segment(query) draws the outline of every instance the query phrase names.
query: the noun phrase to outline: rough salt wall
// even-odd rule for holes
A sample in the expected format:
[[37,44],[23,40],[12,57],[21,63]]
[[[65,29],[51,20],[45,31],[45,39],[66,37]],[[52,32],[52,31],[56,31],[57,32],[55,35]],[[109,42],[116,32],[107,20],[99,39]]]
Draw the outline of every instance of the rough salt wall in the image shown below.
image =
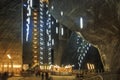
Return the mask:
[[[81,33],[84,38],[97,47],[98,47],[100,52],[101,58],[105,66],[104,66],[106,70],[109,69],[112,71],[119,71],[120,67],[120,54],[119,56],[120,50],[120,13],[120,0],[63,0],[48,0],[50,1],[49,3],[50,11],[54,17],[60,21],[63,24],[69,28],[74,31],[77,31]],[[83,17],[84,24],[84,28],[82,30],[80,27],[80,17]],[[63,11],[63,16],[59,15],[61,14],[61,11]]]
[[12,0],[0,0],[0,65],[1,63],[8,64],[8,61],[10,61],[7,56],[7,54],[10,54],[12,58],[13,63],[16,64],[21,64],[22,62],[22,52],[21,37],[21,28],[22,30],[21,25],[22,27],[21,22],[22,24],[21,19],[22,19],[21,16],[21,3],[20,1]]

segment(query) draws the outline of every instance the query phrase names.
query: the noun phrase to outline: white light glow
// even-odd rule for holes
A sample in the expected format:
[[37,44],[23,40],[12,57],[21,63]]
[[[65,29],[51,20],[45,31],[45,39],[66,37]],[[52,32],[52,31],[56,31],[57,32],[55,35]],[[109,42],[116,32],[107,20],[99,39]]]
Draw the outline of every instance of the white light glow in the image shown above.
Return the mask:
[[88,62],[87,65],[88,70],[90,70],[90,64]]
[[7,56],[10,60],[11,58],[10,54],[9,53]]
[[43,7],[43,4],[40,4],[41,7]]
[[80,63],[82,63],[82,60],[80,60]]
[[54,45],[54,39],[52,39],[52,45]]
[[33,4],[33,2],[34,1],[30,0],[30,4],[31,8]]
[[40,27],[43,27],[42,23],[41,25],[40,23]]
[[41,11],[44,11],[42,10],[44,9],[40,8]]
[[43,60],[43,57],[41,57],[39,58]]
[[51,40],[51,35],[49,35],[49,39]]
[[56,18],[56,23],[58,23],[58,20]]
[[49,42],[47,42],[47,46],[49,46]]
[[43,52],[40,52],[41,55],[43,55]]
[[40,64],[43,64],[43,62],[40,62]]
[[51,7],[52,11],[54,8],[53,4]]
[[46,31],[47,34],[49,34],[48,29]]
[[42,18],[44,17],[40,16],[41,19],[44,19]]
[[65,15],[64,14],[63,11],[60,12],[61,16]]
[[52,64],[50,61],[49,64]]
[[51,57],[47,58],[50,60],[51,60]]
[[40,41],[40,45],[43,45],[45,43],[41,42]]
[[50,13],[48,16],[51,17]]
[[29,31],[29,24],[26,24],[27,27],[26,32],[26,41],[28,41]]
[[29,28],[30,26],[29,27],[30,23],[31,9],[32,5],[32,0],[27,0],[27,6],[28,4],[27,9],[27,17],[26,22],[27,20],[26,28],[27,26],[26,31],[26,41],[28,41],[29,35]]
[[48,7],[48,5],[45,6]]
[[52,24],[54,24],[54,21],[52,21]]
[[41,23],[45,23],[41,20],[40,21]]
[[83,56],[85,56],[85,53],[83,53]]
[[30,5],[28,5],[27,9],[28,11],[27,16],[31,16],[31,12]]
[[83,26],[83,19],[84,18],[80,17],[80,27],[82,30]]
[[48,14],[50,12],[47,10],[46,14]]
[[44,15],[42,14],[44,13],[40,12],[41,15]]
[[51,53],[47,54],[50,55],[51,55]]
[[64,30],[65,29],[61,28],[61,35],[64,35]]
[[41,32],[43,32],[43,29],[40,29]]

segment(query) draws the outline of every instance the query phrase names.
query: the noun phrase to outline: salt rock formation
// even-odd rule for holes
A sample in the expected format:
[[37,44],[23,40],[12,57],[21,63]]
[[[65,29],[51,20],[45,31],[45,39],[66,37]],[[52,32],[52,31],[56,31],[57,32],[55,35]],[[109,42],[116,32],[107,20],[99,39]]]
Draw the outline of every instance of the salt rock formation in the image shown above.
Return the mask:
[[[64,25],[70,29],[77,32],[80,32],[84,38],[98,48],[101,56],[102,61],[104,65],[105,70],[109,70],[113,72],[118,72],[120,68],[120,47],[120,0],[49,0],[49,8],[52,15],[57,19]],[[81,17],[83,20],[83,27],[82,29],[80,25],[81,25],[80,21]]]

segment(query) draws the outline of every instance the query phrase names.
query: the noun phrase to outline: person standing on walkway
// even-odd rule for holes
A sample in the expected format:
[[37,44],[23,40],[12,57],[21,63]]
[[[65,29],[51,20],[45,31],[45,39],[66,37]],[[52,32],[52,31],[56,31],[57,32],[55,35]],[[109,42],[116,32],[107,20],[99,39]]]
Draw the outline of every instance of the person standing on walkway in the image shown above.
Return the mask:
[[46,72],[45,75],[46,80],[48,80],[49,74],[48,76],[48,72]]
[[4,72],[1,78],[3,78],[0,80],[7,80],[8,78],[8,72]]
[[44,72],[42,72],[41,76],[42,80],[44,80]]

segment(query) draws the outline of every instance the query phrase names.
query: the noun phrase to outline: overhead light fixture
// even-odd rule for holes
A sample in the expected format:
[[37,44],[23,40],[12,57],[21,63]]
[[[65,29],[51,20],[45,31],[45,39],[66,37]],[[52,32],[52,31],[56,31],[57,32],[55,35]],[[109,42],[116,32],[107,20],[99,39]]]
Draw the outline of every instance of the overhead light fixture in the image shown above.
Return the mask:
[[62,17],[64,13],[63,12],[62,10],[60,13]]
[[83,29],[83,19],[84,18],[80,17],[80,28]]

